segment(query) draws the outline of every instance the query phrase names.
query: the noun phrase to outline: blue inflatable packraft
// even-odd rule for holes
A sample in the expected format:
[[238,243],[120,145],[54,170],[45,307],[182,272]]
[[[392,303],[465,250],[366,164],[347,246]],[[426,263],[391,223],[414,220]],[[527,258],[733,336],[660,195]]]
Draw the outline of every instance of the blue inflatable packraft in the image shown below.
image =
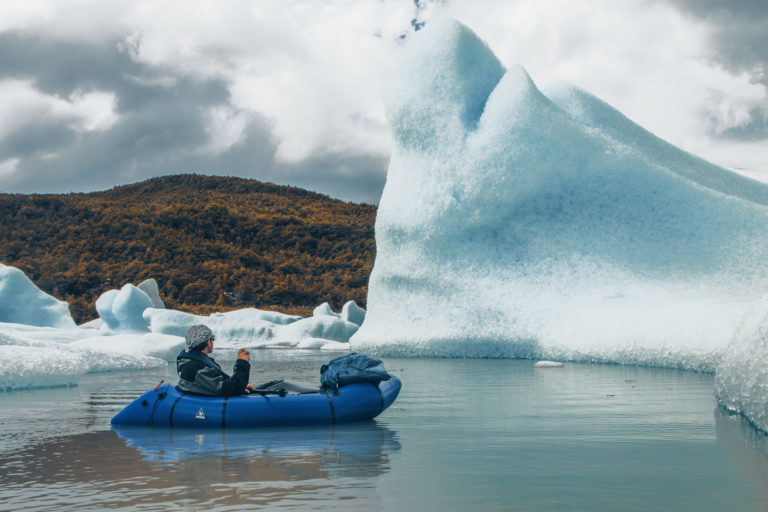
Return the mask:
[[331,424],[372,419],[389,407],[397,397],[401,388],[401,381],[391,374],[389,379],[375,383],[369,382],[352,383],[333,390],[317,389],[313,392],[292,393],[254,394],[231,397],[210,397],[185,394],[169,384],[164,384],[144,393],[118,413],[112,420],[114,425],[201,427],[217,428]]

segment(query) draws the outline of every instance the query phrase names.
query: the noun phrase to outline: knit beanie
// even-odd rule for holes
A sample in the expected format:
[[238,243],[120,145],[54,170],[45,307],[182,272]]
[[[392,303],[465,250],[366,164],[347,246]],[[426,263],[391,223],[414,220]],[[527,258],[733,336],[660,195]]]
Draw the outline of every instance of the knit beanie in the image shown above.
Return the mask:
[[210,328],[204,325],[193,325],[187,332],[185,337],[186,341],[186,351],[190,352],[209,341],[215,339],[214,335]]

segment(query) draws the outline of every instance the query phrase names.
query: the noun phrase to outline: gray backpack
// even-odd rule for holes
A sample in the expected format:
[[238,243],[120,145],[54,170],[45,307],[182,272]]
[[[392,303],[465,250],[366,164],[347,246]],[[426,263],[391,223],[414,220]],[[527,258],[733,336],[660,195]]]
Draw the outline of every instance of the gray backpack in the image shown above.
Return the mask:
[[353,383],[362,382],[370,382],[376,384],[381,381],[390,379],[390,375],[384,367],[381,360],[369,357],[365,355],[353,353],[336,358],[332,360],[326,365],[322,365],[320,370],[321,374],[321,384],[322,388],[335,390],[342,386]]

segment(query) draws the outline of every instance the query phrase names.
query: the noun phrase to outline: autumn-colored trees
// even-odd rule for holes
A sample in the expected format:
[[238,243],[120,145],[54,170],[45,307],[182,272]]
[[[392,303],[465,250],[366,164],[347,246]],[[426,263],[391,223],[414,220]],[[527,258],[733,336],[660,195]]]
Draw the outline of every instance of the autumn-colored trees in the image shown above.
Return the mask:
[[95,317],[94,300],[106,290],[153,277],[158,280],[162,297],[169,307],[201,313],[247,307],[269,308],[306,314],[315,306],[327,300],[338,309],[347,299],[365,305],[368,278],[375,254],[373,234],[375,206],[347,203],[304,190],[237,178],[178,175],[158,178],[97,193],[44,195],[0,194],[0,262],[20,268],[43,290],[68,302],[78,323]]

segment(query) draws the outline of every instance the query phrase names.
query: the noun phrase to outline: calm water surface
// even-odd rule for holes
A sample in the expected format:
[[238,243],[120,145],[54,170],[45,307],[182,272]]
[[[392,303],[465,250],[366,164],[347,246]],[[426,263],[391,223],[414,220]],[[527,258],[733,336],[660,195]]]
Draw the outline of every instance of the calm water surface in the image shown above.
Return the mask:
[[[537,510],[632,511],[768,511],[768,441],[738,417],[721,413],[712,396],[712,376],[677,371],[601,365],[568,365],[559,369],[534,369],[531,361],[418,359],[384,359],[388,369],[402,378],[405,385],[396,403],[375,421],[343,426],[270,430],[205,431],[157,429],[110,429],[109,419],[125,404],[161,379],[175,379],[172,369],[85,375],[77,387],[0,393],[0,510],[124,509],[141,510],[291,510],[456,511]],[[253,382],[286,376],[317,383],[319,366],[335,355],[316,351],[254,351]]]

